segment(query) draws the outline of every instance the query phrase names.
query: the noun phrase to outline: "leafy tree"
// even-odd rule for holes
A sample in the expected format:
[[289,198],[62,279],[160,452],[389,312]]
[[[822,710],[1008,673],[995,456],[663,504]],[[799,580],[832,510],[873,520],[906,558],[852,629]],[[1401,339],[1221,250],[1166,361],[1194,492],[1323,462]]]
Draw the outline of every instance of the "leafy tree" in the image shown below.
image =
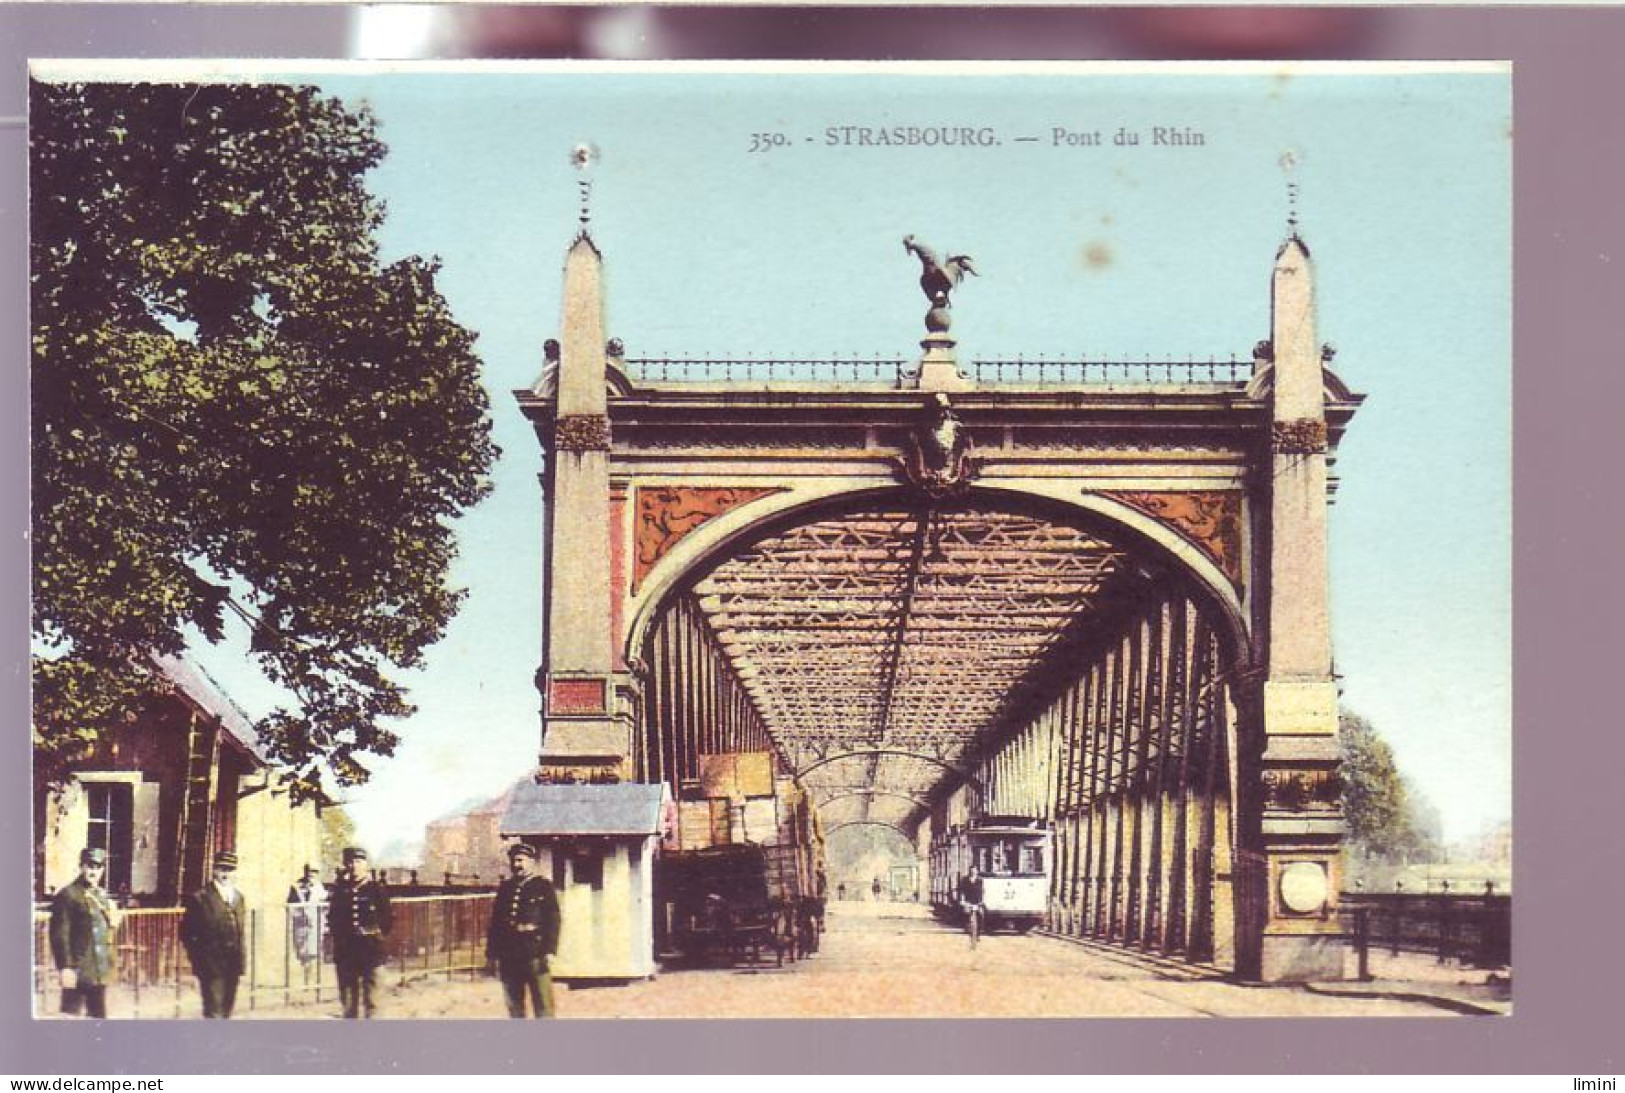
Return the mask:
[[1344,710],[1339,717],[1342,770],[1343,803],[1350,842],[1368,855],[1390,861],[1406,861],[1429,858],[1438,851],[1439,827],[1437,812],[1399,771],[1392,749],[1365,717]]
[[343,850],[356,844],[356,830],[352,819],[341,807],[332,805],[321,808],[321,862],[315,863],[324,877],[330,875],[341,863]]
[[464,594],[445,583],[456,549],[450,522],[489,491],[486,475],[496,455],[472,334],[454,320],[435,285],[436,263],[414,257],[383,265],[374,236],[384,213],[362,178],[386,154],[372,117],[304,86],[33,84],[31,177],[34,725],[38,774],[54,781],[161,687],[150,656],[182,651],[189,626],[218,642],[229,610],[251,623],[251,658],[295,699],[257,725],[271,755],[286,766],[298,796],[320,792],[325,768],[343,785],[366,780],[365,754],[389,755],[398,739],[385,723],[412,711],[391,670],[416,666],[453,616]]

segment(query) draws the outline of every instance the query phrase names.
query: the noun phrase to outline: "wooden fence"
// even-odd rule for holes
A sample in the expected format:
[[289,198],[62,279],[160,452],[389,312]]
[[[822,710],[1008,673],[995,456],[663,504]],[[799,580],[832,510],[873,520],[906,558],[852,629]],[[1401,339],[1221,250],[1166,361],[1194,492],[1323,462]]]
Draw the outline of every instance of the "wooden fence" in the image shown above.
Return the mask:
[[[325,1004],[337,999],[337,987],[323,905],[320,913],[302,921],[299,907],[250,908],[247,927],[248,969],[239,986],[237,1009],[241,1015],[262,1008]],[[200,1017],[201,1005],[194,976],[180,939],[181,908],[124,910],[115,933],[116,977],[109,990],[109,1015],[119,1017]],[[484,948],[494,895],[490,892],[393,897],[394,923],[387,941],[388,965],[402,981],[433,976],[477,975],[485,966]],[[34,962],[35,1013],[44,1016],[56,1011],[60,981],[49,949],[49,912],[42,910],[35,915]]]

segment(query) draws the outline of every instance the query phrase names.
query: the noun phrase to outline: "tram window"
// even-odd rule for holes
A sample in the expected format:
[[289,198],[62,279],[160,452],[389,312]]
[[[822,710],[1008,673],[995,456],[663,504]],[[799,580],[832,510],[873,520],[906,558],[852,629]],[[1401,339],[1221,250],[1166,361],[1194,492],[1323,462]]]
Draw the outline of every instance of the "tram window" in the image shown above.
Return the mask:
[[1007,875],[1012,872],[1016,857],[1017,843],[1012,840],[1005,840],[1001,839],[994,842],[992,846],[992,864],[989,872],[998,875]]
[[1042,874],[1044,870],[1043,849],[1042,844],[1033,844],[1022,847],[1022,872],[1029,874]]

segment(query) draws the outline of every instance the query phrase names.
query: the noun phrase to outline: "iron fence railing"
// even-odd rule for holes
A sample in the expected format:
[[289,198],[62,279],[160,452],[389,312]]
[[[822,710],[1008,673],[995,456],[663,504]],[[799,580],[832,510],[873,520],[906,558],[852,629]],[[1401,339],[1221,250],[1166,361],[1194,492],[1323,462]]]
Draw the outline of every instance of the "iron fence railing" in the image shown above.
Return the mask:
[[1005,384],[1073,386],[1161,385],[1184,386],[1232,386],[1246,383],[1252,376],[1253,363],[1229,359],[1098,360],[1016,356],[1012,358],[979,359],[971,361],[964,369],[973,381],[987,385]]
[[1497,968],[1511,965],[1511,895],[1496,893],[1493,883],[1487,883],[1482,893],[1456,893],[1446,888],[1438,893],[1408,893],[1402,890],[1391,893],[1344,892],[1339,912],[1341,923],[1355,950],[1361,978],[1369,978],[1371,952],[1426,954],[1435,958],[1438,963],[1454,962],[1481,968]]
[[629,358],[623,361],[629,376],[635,381],[666,384],[750,382],[771,383],[875,383],[895,385],[909,372],[909,366],[902,359],[877,357],[868,358],[805,358],[663,357]]
[[[251,909],[246,929],[247,966],[238,991],[237,1010],[250,1012],[261,1007],[318,1004],[337,998],[331,940],[326,927],[325,904],[312,912],[299,906]],[[200,1006],[195,978],[180,939],[180,908],[124,910],[114,936],[115,976],[109,990],[109,1015],[135,1017],[198,1016]],[[494,894],[487,892],[396,897],[392,900],[394,922],[386,943],[387,964],[403,979],[478,973],[485,967],[484,948]],[[48,911],[35,915],[34,973],[35,1013],[53,1012],[61,982],[50,953]]]
[[[1037,356],[975,359],[959,366],[969,380],[982,385],[1014,384],[1036,386],[1239,386],[1251,379],[1253,364],[1235,359],[1098,360]],[[915,376],[916,363],[896,358],[834,357],[826,358],[770,357],[649,357],[627,358],[620,363],[635,382],[659,384],[720,383],[869,383],[899,386]]]

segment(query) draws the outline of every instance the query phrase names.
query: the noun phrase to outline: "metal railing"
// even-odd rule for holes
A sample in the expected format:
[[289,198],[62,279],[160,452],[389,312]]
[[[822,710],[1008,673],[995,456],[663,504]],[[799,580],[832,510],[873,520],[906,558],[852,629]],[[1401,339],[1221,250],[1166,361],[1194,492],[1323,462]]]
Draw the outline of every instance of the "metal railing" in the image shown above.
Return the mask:
[[1343,893],[1339,913],[1344,930],[1354,947],[1362,980],[1370,977],[1370,954],[1375,951],[1397,956],[1403,953],[1431,955],[1439,964],[1450,962],[1482,968],[1497,968],[1511,965],[1511,895],[1497,893],[1493,882],[1487,882],[1482,893],[1451,892],[1447,883],[1438,893],[1409,893],[1401,889],[1392,893]]
[[1253,365],[1230,356],[1228,360],[1188,358],[1184,360],[1096,360],[1017,356],[1012,358],[976,359],[964,368],[970,378],[981,385],[1007,384],[1078,386],[1148,385],[1197,386],[1232,386],[1244,384],[1251,378]]
[[751,382],[770,383],[873,383],[895,385],[910,373],[908,363],[900,359],[876,356],[871,358],[721,357],[661,357],[627,358],[622,362],[629,376],[636,381],[663,384]]
[[[967,378],[980,385],[1014,384],[1052,386],[1240,386],[1252,377],[1253,363],[1234,358],[1121,360],[1049,357],[1041,356],[975,359],[959,366]],[[722,383],[869,383],[899,386],[915,377],[915,362],[879,356],[807,358],[795,357],[670,356],[626,358],[621,363],[634,381],[657,384]]]
[[[245,931],[248,948],[245,973],[239,984],[237,1008],[242,1013],[275,1006],[315,1005],[337,998],[337,980],[332,964],[332,944],[326,928],[325,904],[313,914],[298,906],[251,909]],[[191,1017],[201,1013],[197,984],[180,938],[181,908],[160,908],[123,911],[114,936],[115,976],[109,987],[109,1014],[118,1017]],[[478,974],[485,967],[484,950],[494,893],[477,892],[392,898],[393,925],[386,942],[387,965],[403,980],[438,975]],[[54,1013],[61,982],[50,953],[48,911],[35,915],[34,974],[35,1013]]]

